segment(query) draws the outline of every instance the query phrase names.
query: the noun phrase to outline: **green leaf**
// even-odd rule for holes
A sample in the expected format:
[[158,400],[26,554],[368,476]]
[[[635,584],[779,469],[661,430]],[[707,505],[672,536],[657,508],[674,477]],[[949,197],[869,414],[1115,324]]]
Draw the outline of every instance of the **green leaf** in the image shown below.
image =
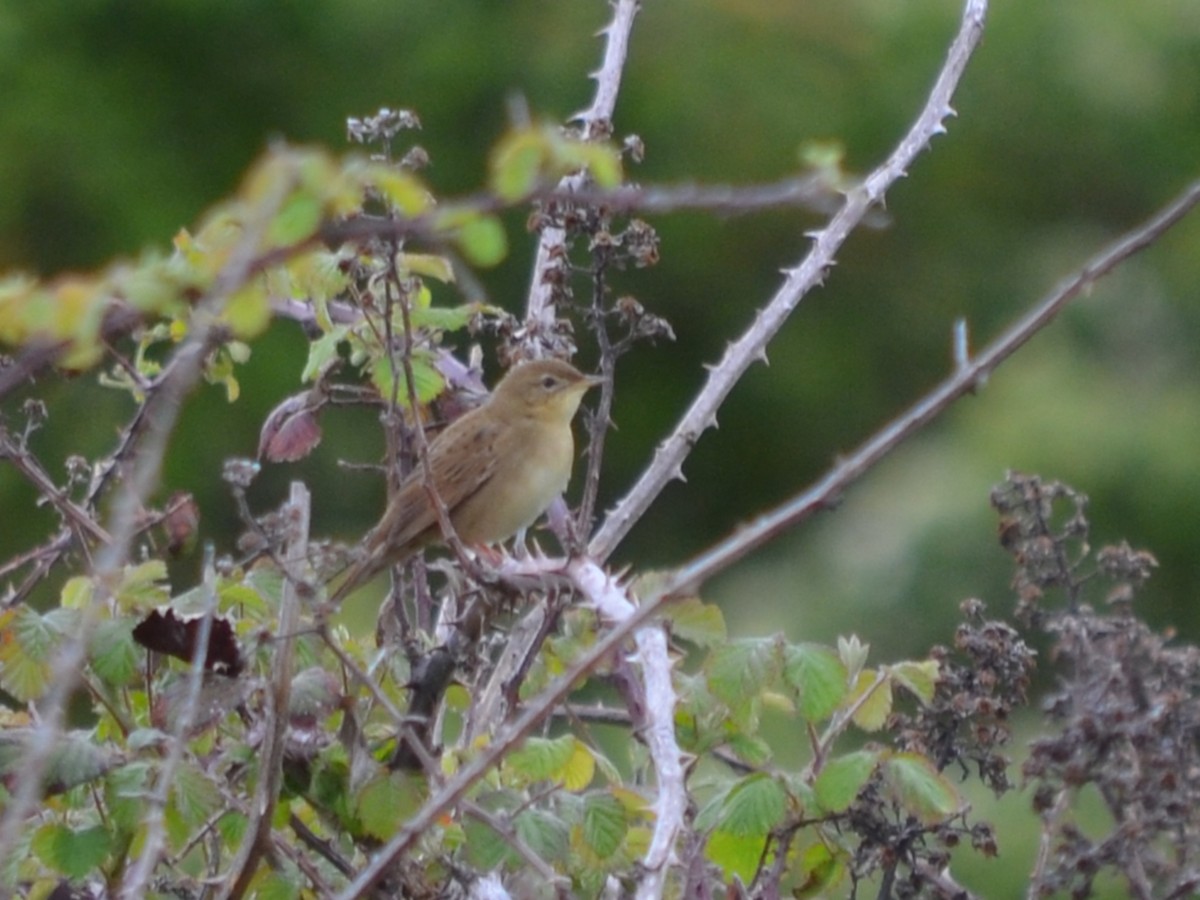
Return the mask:
[[0,612],[0,686],[22,703],[39,698],[46,688],[50,675],[50,656],[59,636],[43,617],[26,605]]
[[822,721],[832,715],[842,701],[847,689],[847,673],[844,664],[832,649],[820,645],[807,643],[789,646],[785,652],[784,676],[787,681],[799,694],[799,711],[802,717],[810,722]]
[[141,817],[145,809],[145,799],[149,790],[150,764],[145,762],[134,762],[117,767],[106,773],[104,785],[105,803],[110,819],[117,828],[131,833],[137,829],[141,823]]
[[314,666],[302,670],[293,677],[289,702],[288,713],[291,718],[299,717],[323,719],[333,713],[341,698],[340,682],[329,671],[318,666]]
[[252,882],[251,894],[258,900],[298,900],[302,895],[301,885],[305,882],[299,871],[287,864],[279,869],[264,867]]
[[456,236],[457,243],[465,258],[472,264],[478,267],[491,267],[500,263],[507,254],[507,238],[502,224],[499,219],[493,216],[480,216],[463,223]]
[[[409,404],[409,393],[403,366],[393,374],[392,357],[385,356],[378,359],[371,368],[371,379],[383,400],[390,400],[394,395],[401,408],[407,409]],[[412,366],[418,403],[423,404],[430,402],[441,393],[445,385],[445,380],[439,371],[426,359],[414,355]]]
[[917,753],[906,752],[891,754],[885,758],[883,770],[888,782],[902,806],[926,824],[933,824],[958,812],[963,804],[954,785],[936,769],[929,759]]
[[722,868],[725,881],[732,881],[735,876],[747,883],[751,881],[761,860],[766,838],[761,835],[738,835],[718,829],[709,836],[705,849],[706,855],[710,861]]
[[930,703],[933,699],[939,675],[939,666],[935,660],[926,660],[917,662],[907,661],[889,667],[889,674],[900,684],[925,704]]
[[103,621],[98,624],[91,638],[89,648],[89,660],[91,668],[101,680],[110,685],[120,687],[130,684],[139,673],[142,655],[132,638],[133,620],[123,618]]
[[756,773],[743,779],[726,795],[718,829],[736,836],[766,835],[781,821],[786,810],[787,798],[783,788],[774,778],[762,773]]
[[595,793],[586,798],[583,816],[582,837],[585,844],[599,859],[607,859],[619,848],[628,830],[629,822],[625,807],[611,793]]
[[893,699],[891,681],[886,677],[877,683],[877,673],[868,669],[860,672],[849,702],[858,705],[853,715],[853,720],[858,727],[869,732],[876,731],[883,727],[893,708]]
[[776,660],[777,640],[773,638],[754,638],[737,640],[717,647],[706,662],[705,669],[710,689],[714,695],[732,709],[737,708],[759,695],[767,679],[771,667]]
[[268,226],[267,239],[272,246],[285,246],[298,243],[310,237],[316,230],[322,220],[323,206],[322,199],[308,189],[297,189],[286,199],[278,212]]
[[853,803],[862,787],[873,773],[879,761],[879,754],[872,751],[862,750],[829,760],[814,781],[814,793],[817,801],[823,810],[830,813],[839,813],[844,811]]
[[170,797],[172,807],[177,811],[183,822],[191,828],[201,825],[215,812],[221,807],[223,801],[219,790],[204,772],[190,764],[182,764],[175,770]]
[[413,814],[419,806],[421,797],[412,779],[403,773],[397,772],[390,775],[384,774],[373,779],[358,793],[357,812],[363,832],[380,840],[385,840],[391,837],[402,822]]
[[349,332],[348,326],[338,325],[309,344],[308,357],[301,375],[302,381],[308,383],[313,382],[330,363],[339,357],[338,346],[346,337]]
[[720,608],[714,604],[706,604],[697,597],[690,597],[670,603],[666,608],[666,613],[671,623],[671,629],[674,636],[705,648],[710,648],[724,642],[727,637],[726,623]]
[[522,747],[509,755],[505,762],[506,768],[523,776],[530,782],[538,781],[557,780],[570,762],[576,751],[576,738],[569,734],[558,738],[550,739],[533,737],[526,740]]
[[108,747],[97,745],[91,732],[71,731],[59,736],[49,756],[44,777],[47,793],[60,793],[81,784],[89,782],[105,774],[116,762],[115,753]]
[[111,838],[104,826],[94,826],[76,831],[61,824],[47,824],[36,830],[31,846],[34,853],[48,866],[69,878],[79,879],[90,874],[101,865],[108,853],[111,845]]
[[527,196],[537,187],[542,174],[543,163],[550,153],[545,133],[538,128],[509,131],[493,149],[490,160],[490,179],[492,190],[504,201],[512,202]]
[[487,871],[497,867],[512,854],[511,848],[502,836],[485,823],[473,817],[467,816],[464,821],[463,826],[466,843],[466,856],[471,863],[478,871]]
[[569,832],[562,820],[539,809],[531,808],[524,811],[516,817],[513,824],[517,834],[535,854],[548,861],[565,858],[569,844]]
[[750,766],[755,767],[763,766],[772,758],[771,745],[757,734],[748,734],[740,731],[728,735],[725,742],[729,748],[740,759]]

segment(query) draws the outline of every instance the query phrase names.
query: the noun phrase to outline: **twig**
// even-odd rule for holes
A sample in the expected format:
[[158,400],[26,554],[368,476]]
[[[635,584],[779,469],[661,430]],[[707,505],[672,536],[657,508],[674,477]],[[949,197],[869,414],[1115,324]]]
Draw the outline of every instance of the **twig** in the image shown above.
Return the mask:
[[[340,900],[353,900],[364,896],[375,882],[448,810],[458,804],[470,789],[498,762],[547,718],[578,682],[623,644],[625,640],[657,612],[670,590],[651,595],[626,618],[618,622],[579,657],[569,670],[544,689],[514,721],[442,785],[379,852],[339,896]],[[542,560],[536,566],[545,577],[553,577],[553,566],[560,566],[561,576],[571,579],[577,588],[586,593],[591,580],[577,577],[591,564],[581,560],[567,562]]]
[[[612,19],[602,32],[606,39],[605,55],[600,68],[593,76],[597,85],[592,104],[572,118],[582,123],[585,140],[608,138],[627,53],[633,23],[640,6],[640,0],[615,0]],[[555,258],[565,247],[566,235],[563,229],[556,227],[542,228],[532,272],[531,283],[526,306],[526,323],[539,323],[550,329],[556,317],[554,306],[554,285],[544,277],[553,266]],[[587,185],[586,171],[565,177],[560,182],[557,192],[569,194]],[[535,327],[531,333],[540,333]]]
[[522,858],[530,868],[549,884],[562,886],[569,883],[564,877],[555,872],[553,868],[534,852],[509,823],[501,820],[494,814],[472,801],[463,802],[463,808],[466,813],[486,825],[514,849]]
[[147,399],[143,412],[146,422],[142,444],[123,489],[115,497],[109,527],[111,541],[98,555],[92,577],[98,588],[95,598],[83,611],[74,634],[60,650],[53,665],[55,683],[41,705],[42,718],[29,743],[21,764],[22,778],[0,820],[0,869],[7,866],[16,847],[16,836],[39,797],[51,751],[61,735],[67,704],[86,658],[87,648],[105,598],[105,585],[116,583],[118,572],[129,558],[130,546],[138,527],[139,515],[158,481],[161,465],[184,398],[201,377],[204,360],[221,331],[219,314],[227,299],[244,283],[254,265],[256,245],[285,195],[283,185],[274,195],[265,199],[255,218],[247,223],[243,238],[214,282],[207,296],[194,308],[191,333],[175,353],[170,366],[156,382],[156,392]]
[[126,900],[137,900],[144,896],[145,888],[161,856],[166,840],[164,817],[170,794],[175,786],[175,773],[182,760],[190,729],[195,720],[198,709],[212,627],[213,616],[217,608],[218,594],[216,584],[216,572],[213,561],[214,550],[210,546],[205,550],[204,581],[204,607],[188,676],[187,691],[170,739],[170,748],[158,774],[155,790],[148,799],[148,808],[142,818],[145,838],[141,854],[122,882],[119,895]]
[[677,572],[683,586],[700,584],[772,538],[833,503],[842,491],[901,443],[933,419],[963,395],[976,389],[994,370],[1054,319],[1064,306],[1129,257],[1151,245],[1200,202],[1200,181],[1194,182],[1145,224],[1125,234],[1101,251],[966,364],[959,364],[951,376],[849,455],[812,487],[757,519]]
[[268,725],[261,750],[255,800],[246,838],[232,869],[234,876],[228,881],[229,887],[222,896],[227,900],[238,900],[248,888],[256,872],[259,860],[271,848],[272,822],[283,776],[283,760],[290,717],[289,710],[294,664],[294,649],[300,614],[299,586],[301,569],[307,559],[311,498],[306,486],[298,481],[291,484],[287,515],[291,523],[278,628],[279,639],[272,667]]
[[102,544],[111,543],[111,536],[89,514],[61,491],[36,459],[25,449],[17,445],[4,428],[0,428],[0,459],[7,459],[38,491],[40,496],[46,498],[60,513],[64,519]]
[[968,0],[959,32],[952,43],[946,61],[920,115],[888,159],[869,176],[861,186],[848,192],[842,207],[814,237],[814,247],[797,267],[787,271],[785,281],[748,331],[728,347],[720,364],[712,368],[706,385],[666,441],[658,448],[652,461],[638,482],[607,518],[590,543],[587,555],[599,561],[606,559],[670,481],[682,478],[682,464],[704,431],[715,424],[716,411],[754,360],[765,359],[765,348],[807,293],[822,282],[840,247],[867,214],[881,202],[891,184],[904,175],[918,153],[938,134],[944,132],[943,121],[953,113],[949,101],[972,53],[980,40],[987,8],[987,0]]
[[881,456],[930,420],[953,400],[969,390],[1053,318],[1064,304],[1108,271],[1161,236],[1200,201],[1200,182],[1196,182],[1151,220],[1108,247],[1054,293],[1040,303],[972,363],[914,406],[912,411],[882,431],[814,487],[679,568],[645,598],[630,617],[617,623],[575,661],[574,665],[533,699],[513,724],[449,779],[379,852],[340,897],[345,900],[359,897],[448,809],[454,805],[497,762],[540,723],[565,699],[575,685],[674,597],[686,595],[709,578],[815,510],[820,509]]

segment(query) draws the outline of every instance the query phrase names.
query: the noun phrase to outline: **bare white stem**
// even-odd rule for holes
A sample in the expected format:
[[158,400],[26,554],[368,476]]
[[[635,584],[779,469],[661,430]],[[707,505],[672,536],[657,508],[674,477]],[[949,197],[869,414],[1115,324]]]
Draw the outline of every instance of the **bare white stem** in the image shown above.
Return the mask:
[[682,479],[682,465],[703,432],[716,424],[716,411],[754,360],[765,360],[765,348],[810,290],[821,284],[840,247],[873,207],[882,201],[889,187],[906,172],[918,153],[945,129],[942,122],[954,113],[949,101],[971,55],[981,38],[988,0],[967,0],[962,23],[924,108],[892,154],[861,185],[849,191],[841,208],[824,228],[814,234],[814,245],[800,264],[784,272],[786,280],[745,333],[728,347],[721,362],[710,370],[708,381],[669,437],[658,448],[651,463],[637,483],[608,516],[588,547],[588,556],[598,560],[606,559],[671,480]]
[[[602,32],[607,41],[601,68],[591,76],[597,85],[592,104],[573,118],[582,123],[585,139],[605,138],[609,132],[626,59],[633,22],[640,7],[640,0],[616,0],[612,19]],[[541,233],[533,268],[526,310],[526,322],[536,334],[539,326],[552,327],[556,314],[553,303],[553,286],[544,278],[556,256],[565,245],[565,233],[561,228],[547,227]],[[566,195],[586,185],[586,173],[577,173],[561,179],[557,191]]]

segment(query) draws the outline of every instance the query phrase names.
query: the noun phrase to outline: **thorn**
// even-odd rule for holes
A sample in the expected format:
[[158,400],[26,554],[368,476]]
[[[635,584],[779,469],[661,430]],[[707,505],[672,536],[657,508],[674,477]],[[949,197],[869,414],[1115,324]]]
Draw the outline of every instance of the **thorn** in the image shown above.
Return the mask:
[[754,357],[763,364],[768,367],[770,366],[769,360],[765,349],[760,349],[758,353]]
[[954,322],[953,333],[953,358],[956,368],[961,371],[966,369],[969,365],[969,339],[967,322],[965,318],[959,318]]

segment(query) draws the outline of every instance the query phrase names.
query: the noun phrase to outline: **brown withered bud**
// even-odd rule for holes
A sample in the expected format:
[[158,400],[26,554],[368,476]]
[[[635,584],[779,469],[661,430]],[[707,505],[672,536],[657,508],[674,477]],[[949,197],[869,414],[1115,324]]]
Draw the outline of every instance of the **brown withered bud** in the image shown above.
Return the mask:
[[305,457],[319,445],[323,435],[319,422],[319,413],[325,402],[325,394],[319,387],[286,398],[269,413],[261,429],[257,457],[268,462],[293,462]]
[[194,546],[200,519],[200,508],[190,492],[178,491],[171,495],[166,506],[162,523],[162,527],[166,536],[168,552],[174,557]]

